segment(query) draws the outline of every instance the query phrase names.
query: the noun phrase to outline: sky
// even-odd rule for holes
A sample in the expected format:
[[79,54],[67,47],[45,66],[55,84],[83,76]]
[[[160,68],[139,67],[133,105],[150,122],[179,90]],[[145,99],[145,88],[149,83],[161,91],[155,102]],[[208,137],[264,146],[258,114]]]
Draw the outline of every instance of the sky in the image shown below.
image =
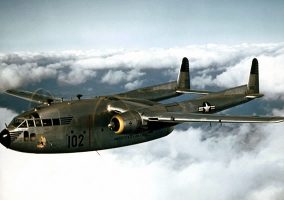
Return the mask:
[[[175,80],[183,57],[189,57],[192,89],[202,89],[216,91],[247,83],[252,60],[255,56],[259,60],[260,88],[265,97],[228,110],[224,114],[261,115],[271,115],[284,116],[284,32],[282,22],[284,4],[280,1],[166,1],[77,1],[12,1],[0,1],[0,92],[13,88],[42,92],[67,99],[73,98],[80,93],[84,99],[100,95],[110,94]],[[249,124],[215,124],[211,125],[203,123],[178,126],[169,136],[147,143],[116,149],[100,151],[100,156],[95,152],[52,155],[38,155],[15,152],[0,146],[0,200],[28,199],[85,199],[89,198],[108,199],[181,199],[260,200],[264,199],[281,200],[284,195],[284,123],[255,125]],[[0,93],[0,131],[17,115],[33,106],[28,102]],[[178,101],[195,97],[190,95],[185,95],[170,101]]]
[[284,5],[282,1],[258,1],[254,0],[242,1],[233,1],[229,0],[211,1],[207,0],[195,1],[188,0],[142,1],[128,0],[119,2],[111,0],[83,0],[79,1],[73,0],[63,0],[55,1],[45,0],[41,1],[33,0],[24,1],[20,0],[13,0],[7,1],[1,0],[0,5],[0,51],[10,52],[17,51],[45,51],[79,49],[87,49],[132,48],[136,49],[157,47],[166,48],[191,44],[222,43],[229,44],[269,42],[283,42],[284,27],[282,20],[284,16]]

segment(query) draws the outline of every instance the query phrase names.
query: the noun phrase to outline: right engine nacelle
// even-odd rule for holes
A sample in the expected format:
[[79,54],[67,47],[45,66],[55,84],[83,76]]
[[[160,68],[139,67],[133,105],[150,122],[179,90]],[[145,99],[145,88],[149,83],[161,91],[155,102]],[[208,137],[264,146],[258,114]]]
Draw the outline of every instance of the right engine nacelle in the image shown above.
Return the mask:
[[142,121],[141,117],[139,113],[135,111],[128,111],[114,116],[112,117],[109,124],[108,125],[109,128],[117,134],[135,134],[142,126]]

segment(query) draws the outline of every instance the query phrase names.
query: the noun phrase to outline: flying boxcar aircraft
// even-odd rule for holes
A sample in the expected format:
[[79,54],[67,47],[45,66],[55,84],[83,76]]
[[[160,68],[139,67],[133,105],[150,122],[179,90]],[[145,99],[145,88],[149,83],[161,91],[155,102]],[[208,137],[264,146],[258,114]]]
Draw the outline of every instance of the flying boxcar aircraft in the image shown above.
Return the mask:
[[[0,140],[1,144],[8,148],[18,151],[32,153],[62,153],[92,151],[114,148],[146,142],[166,136],[171,133],[176,125],[186,122],[248,123],[283,122],[284,117],[268,116],[239,116],[217,115],[215,113],[250,101],[263,96],[259,91],[259,77],[258,62],[256,58],[253,58],[248,84],[228,89],[219,92],[199,91],[190,88],[189,65],[188,58],[183,58],[177,81],[170,82],[109,96],[104,96],[88,99],[81,99],[79,95],[77,100],[65,101],[59,98],[50,98],[50,96],[37,94],[31,92],[18,90],[8,90],[4,93],[38,103],[38,106],[15,117],[11,122],[0,134]],[[175,97],[187,93],[201,94],[198,98],[175,103],[163,104],[159,101]]]

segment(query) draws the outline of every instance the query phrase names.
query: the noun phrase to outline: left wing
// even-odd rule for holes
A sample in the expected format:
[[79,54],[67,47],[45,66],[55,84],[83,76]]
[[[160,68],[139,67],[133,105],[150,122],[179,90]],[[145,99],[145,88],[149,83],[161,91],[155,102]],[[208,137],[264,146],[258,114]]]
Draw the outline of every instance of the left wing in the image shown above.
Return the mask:
[[4,92],[6,93],[6,94],[20,98],[28,101],[40,104],[50,104],[51,102],[60,101],[62,100],[59,98],[54,97],[46,95],[40,94],[33,92],[26,91],[22,90],[8,90]]
[[159,101],[167,99],[181,95],[187,93],[192,94],[200,94],[204,95],[212,92],[207,91],[193,90],[190,87],[190,83],[189,62],[188,60],[185,56],[182,61],[181,67],[178,76],[177,81],[174,81],[166,83],[138,89],[115,95],[115,97],[121,98],[130,98],[143,99],[153,101]]
[[186,113],[165,112],[163,112],[165,113],[147,114],[143,114],[142,116],[143,120],[151,122],[158,122],[173,123],[177,124],[185,122],[210,122],[229,123],[277,123],[282,122],[284,121],[284,117],[274,116],[242,116],[220,115],[204,114]]

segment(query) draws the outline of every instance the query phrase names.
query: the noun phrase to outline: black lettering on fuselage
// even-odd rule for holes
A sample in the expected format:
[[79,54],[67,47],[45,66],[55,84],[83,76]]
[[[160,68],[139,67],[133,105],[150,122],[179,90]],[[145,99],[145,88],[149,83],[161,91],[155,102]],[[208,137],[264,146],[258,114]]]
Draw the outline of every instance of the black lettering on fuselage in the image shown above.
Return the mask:
[[83,147],[84,145],[83,141],[84,139],[84,135],[82,134],[78,135],[67,135],[67,144],[68,148],[72,148]]

